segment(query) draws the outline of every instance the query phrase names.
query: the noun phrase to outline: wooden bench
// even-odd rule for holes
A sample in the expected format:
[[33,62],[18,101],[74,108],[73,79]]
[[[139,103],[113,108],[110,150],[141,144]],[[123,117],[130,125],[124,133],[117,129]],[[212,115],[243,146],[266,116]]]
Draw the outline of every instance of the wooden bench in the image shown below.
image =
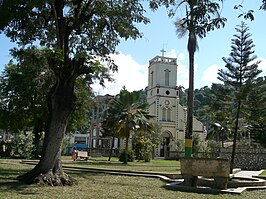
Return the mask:
[[191,186],[196,187],[197,185],[198,176],[200,176],[208,178],[214,178],[214,182],[212,187],[216,189],[226,189],[229,178],[230,170],[230,164],[228,159],[218,158],[196,158],[192,157],[194,158],[180,158],[181,168],[181,173],[184,179],[184,185],[187,186]]
[[78,149],[77,154],[77,156],[82,159],[88,160],[88,152],[86,151],[79,151]]

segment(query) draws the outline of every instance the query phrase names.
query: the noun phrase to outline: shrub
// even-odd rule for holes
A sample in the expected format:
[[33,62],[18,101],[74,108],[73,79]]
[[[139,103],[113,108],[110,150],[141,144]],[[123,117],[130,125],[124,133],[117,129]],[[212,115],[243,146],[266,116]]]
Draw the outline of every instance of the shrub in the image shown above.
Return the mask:
[[[127,150],[129,151],[124,150],[120,153],[119,157],[119,161],[121,162],[133,162],[135,159],[135,155],[133,150]],[[125,159],[127,155],[127,161]]]
[[69,139],[65,138],[64,137],[61,149],[61,155],[71,155],[71,150],[72,146],[71,148],[71,143]]
[[12,147],[12,143],[11,143],[7,141],[1,141],[0,144],[0,157],[11,157]]
[[21,133],[17,135],[16,135],[14,139],[13,141],[12,139],[12,152],[14,157],[30,159],[32,157],[32,153],[34,149],[33,140],[34,135],[32,134],[27,134]]
[[135,138],[133,143],[134,151],[136,155],[138,160],[144,160],[146,162],[150,162],[152,158],[152,153],[155,146],[156,146],[149,137],[146,137],[142,135],[140,136]]

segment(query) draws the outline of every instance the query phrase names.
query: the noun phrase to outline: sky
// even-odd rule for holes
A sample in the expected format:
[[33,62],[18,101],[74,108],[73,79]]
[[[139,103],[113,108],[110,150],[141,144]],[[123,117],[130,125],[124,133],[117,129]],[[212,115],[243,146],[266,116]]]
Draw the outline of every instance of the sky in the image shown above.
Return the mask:
[[[114,95],[118,93],[124,85],[130,91],[144,89],[148,84],[148,65],[149,61],[156,56],[162,55],[161,50],[163,49],[167,52],[163,55],[168,57],[177,58],[178,67],[177,80],[177,86],[181,85],[188,89],[188,65],[187,40],[187,36],[181,39],[177,38],[174,22],[177,18],[182,18],[184,13],[183,8],[177,9],[177,15],[172,18],[168,18],[166,9],[162,7],[158,10],[154,12],[147,9],[146,16],[150,19],[151,23],[144,25],[138,25],[139,30],[143,33],[143,37],[136,40],[121,41],[117,48],[118,54],[112,56],[118,66],[118,73],[112,74],[115,81],[106,83],[106,87],[103,88],[97,84],[93,85],[94,92],[101,95],[108,94]],[[225,0],[221,12],[221,16],[228,18],[225,27],[208,33],[206,37],[198,40],[199,49],[195,55],[195,59],[194,88],[201,88],[204,86],[211,86],[212,83],[218,83],[217,75],[218,69],[224,69],[224,63],[221,57],[229,57],[231,49],[231,40],[235,32],[236,25],[240,25],[242,20],[248,25],[251,36],[255,46],[253,49],[256,55],[261,62],[258,67],[263,71],[259,76],[266,76],[266,41],[265,37],[266,33],[265,23],[266,15],[266,11],[259,10],[262,0],[244,1],[244,10],[254,9],[255,21],[245,20],[237,16],[242,12],[233,9],[234,5],[241,3],[244,0]],[[11,58],[9,55],[9,49],[15,46],[4,36],[0,34],[0,71],[3,71],[4,66]]]

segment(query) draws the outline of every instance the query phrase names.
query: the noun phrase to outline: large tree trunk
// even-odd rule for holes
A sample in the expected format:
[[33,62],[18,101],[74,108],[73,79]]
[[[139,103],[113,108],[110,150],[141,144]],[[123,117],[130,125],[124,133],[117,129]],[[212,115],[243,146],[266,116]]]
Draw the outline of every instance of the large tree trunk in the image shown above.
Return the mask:
[[75,107],[75,98],[74,93],[75,77],[72,78],[64,78],[68,80],[66,81],[59,79],[48,95],[48,100],[49,116],[47,126],[41,158],[39,162],[34,169],[23,175],[18,177],[18,179],[26,183],[46,183],[52,185],[71,185],[74,181],[69,177],[62,171],[61,156],[61,147],[62,141],[64,137],[65,132],[68,121]]

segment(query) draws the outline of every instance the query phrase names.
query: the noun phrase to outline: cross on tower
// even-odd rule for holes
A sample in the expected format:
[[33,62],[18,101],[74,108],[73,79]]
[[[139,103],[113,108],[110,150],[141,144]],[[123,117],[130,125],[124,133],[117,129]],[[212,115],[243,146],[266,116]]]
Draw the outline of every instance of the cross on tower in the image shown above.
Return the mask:
[[162,57],[164,57],[164,53],[166,52],[164,49],[163,47],[162,50],[159,51],[162,52]]

